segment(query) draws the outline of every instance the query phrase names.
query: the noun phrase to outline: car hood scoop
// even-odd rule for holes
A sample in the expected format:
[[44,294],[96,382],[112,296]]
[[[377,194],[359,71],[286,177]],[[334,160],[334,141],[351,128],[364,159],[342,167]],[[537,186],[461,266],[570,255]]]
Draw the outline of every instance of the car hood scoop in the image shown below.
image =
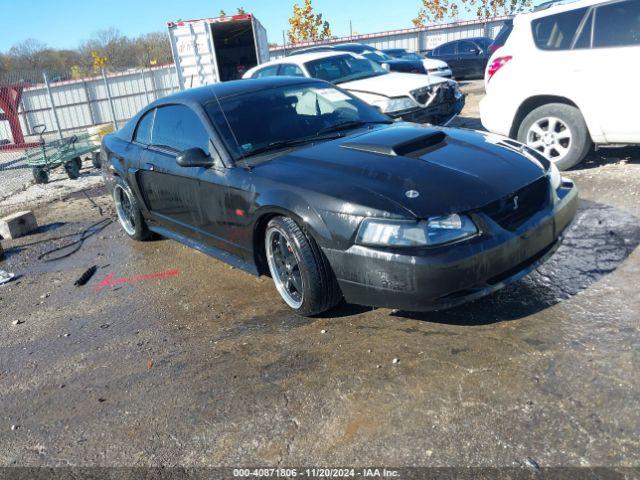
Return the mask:
[[[382,126],[343,138],[319,143],[282,156],[264,164],[263,170],[278,180],[343,200],[335,208],[343,208],[346,201],[352,207],[356,205],[379,207],[379,201],[386,201],[387,210],[394,213],[399,206],[419,218],[471,211],[507,196],[545,175],[545,168],[541,163],[521,153],[514,147],[505,144],[504,137],[467,130],[394,123]],[[408,196],[407,191],[417,191],[419,196]]]
[[446,133],[440,130],[429,128],[423,128],[424,132],[420,132],[417,136],[416,127],[407,126],[393,129],[386,129],[376,131],[362,135],[351,141],[343,143],[341,147],[369,153],[374,153],[395,156],[401,156],[413,158],[419,158],[426,153],[444,145],[447,137]]

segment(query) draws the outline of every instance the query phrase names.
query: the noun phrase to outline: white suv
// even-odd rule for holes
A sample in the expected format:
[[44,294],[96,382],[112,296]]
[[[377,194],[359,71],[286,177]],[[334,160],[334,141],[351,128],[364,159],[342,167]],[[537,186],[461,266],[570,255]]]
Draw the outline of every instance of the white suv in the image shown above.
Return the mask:
[[492,55],[485,74],[486,95],[480,103],[481,121],[486,130],[514,138],[538,150],[562,169],[568,169],[581,161],[593,145],[640,144],[640,0],[580,0],[572,3],[554,5],[515,17],[512,31],[505,44]]

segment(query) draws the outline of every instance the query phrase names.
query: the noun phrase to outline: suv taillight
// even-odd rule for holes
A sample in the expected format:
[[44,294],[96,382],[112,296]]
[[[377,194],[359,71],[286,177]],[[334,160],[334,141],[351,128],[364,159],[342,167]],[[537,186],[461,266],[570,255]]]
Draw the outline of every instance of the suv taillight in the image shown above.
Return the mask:
[[487,82],[505,65],[514,57],[510,56],[502,56],[494,59],[489,66],[487,71],[488,75]]

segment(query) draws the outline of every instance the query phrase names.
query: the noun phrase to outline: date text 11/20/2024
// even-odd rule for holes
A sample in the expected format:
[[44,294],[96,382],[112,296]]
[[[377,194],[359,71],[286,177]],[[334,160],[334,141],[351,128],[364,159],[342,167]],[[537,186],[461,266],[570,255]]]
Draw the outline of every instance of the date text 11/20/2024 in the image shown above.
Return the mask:
[[347,468],[305,468],[301,469],[291,468],[257,468],[255,469],[243,468],[233,469],[233,477],[240,477],[276,478],[280,477],[289,478],[296,477],[321,478],[353,478],[357,477],[368,478],[397,478],[400,473],[396,470],[392,470],[384,468],[363,468],[359,469]]

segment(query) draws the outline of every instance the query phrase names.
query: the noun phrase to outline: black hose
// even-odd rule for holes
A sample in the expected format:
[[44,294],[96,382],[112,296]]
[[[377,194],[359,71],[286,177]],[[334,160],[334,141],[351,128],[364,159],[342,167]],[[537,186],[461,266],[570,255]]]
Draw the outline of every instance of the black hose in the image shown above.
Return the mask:
[[[49,262],[64,259],[78,252],[86,239],[102,231],[113,222],[111,219],[105,218],[91,225],[82,231],[79,239],[62,246],[51,249],[38,256],[38,260],[44,260],[45,262]],[[44,258],[49,256],[52,254],[75,246],[76,247],[64,254],[51,258]]]

